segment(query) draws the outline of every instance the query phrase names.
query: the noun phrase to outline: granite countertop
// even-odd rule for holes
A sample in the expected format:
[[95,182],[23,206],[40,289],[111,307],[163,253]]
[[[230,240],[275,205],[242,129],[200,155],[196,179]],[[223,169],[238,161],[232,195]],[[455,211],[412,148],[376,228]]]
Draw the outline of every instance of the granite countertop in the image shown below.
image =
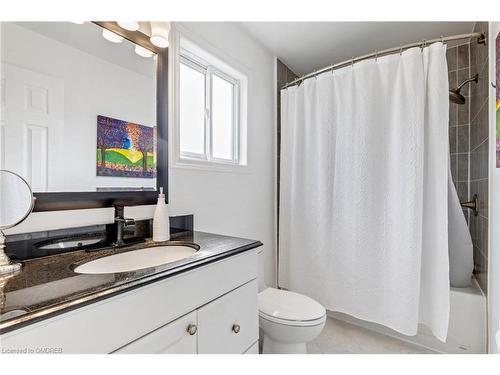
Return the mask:
[[[81,250],[22,261],[23,267],[20,273],[8,279],[4,287],[5,301],[2,305],[0,297],[0,334],[5,333],[24,326],[85,305],[144,285],[192,269],[219,259],[261,246],[259,241],[200,232],[185,232],[178,235],[170,241],[155,243],[150,240],[119,248],[105,247],[96,251]],[[196,253],[185,259],[163,265],[129,272],[105,274],[78,274],[73,271],[75,266],[101,257],[148,247],[164,245],[190,245],[199,249]]]

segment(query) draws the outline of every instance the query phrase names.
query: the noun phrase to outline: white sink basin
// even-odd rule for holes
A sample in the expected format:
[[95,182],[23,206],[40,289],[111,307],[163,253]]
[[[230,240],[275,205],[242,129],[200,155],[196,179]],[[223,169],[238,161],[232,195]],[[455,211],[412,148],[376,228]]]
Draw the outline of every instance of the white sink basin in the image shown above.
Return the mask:
[[82,274],[101,274],[127,272],[161,265],[177,261],[188,257],[194,254],[197,250],[191,247],[185,246],[158,246],[108,256],[85,263],[75,268],[74,272]]

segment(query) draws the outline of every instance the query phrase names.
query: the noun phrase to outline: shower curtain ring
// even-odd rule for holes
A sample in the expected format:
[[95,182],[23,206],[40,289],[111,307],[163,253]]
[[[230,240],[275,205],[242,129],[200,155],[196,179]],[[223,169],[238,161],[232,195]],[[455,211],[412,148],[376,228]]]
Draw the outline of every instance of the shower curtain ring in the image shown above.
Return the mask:
[[354,64],[354,56],[352,56],[351,63],[351,68],[353,68]]
[[403,47],[401,43],[400,45],[400,56],[402,56],[402,51]]
[[444,37],[445,36],[441,35],[441,43],[445,44],[444,43]]
[[378,58],[378,50],[376,50],[375,53],[375,62],[377,62]]

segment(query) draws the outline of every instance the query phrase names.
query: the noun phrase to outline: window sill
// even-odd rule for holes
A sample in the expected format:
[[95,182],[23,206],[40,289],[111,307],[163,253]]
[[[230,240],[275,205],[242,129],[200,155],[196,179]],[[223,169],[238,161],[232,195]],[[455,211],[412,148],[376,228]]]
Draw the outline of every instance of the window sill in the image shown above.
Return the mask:
[[173,161],[170,167],[177,169],[187,169],[196,170],[217,172],[234,173],[243,173],[247,174],[250,173],[250,169],[248,165],[234,164],[227,164],[214,162],[193,160],[189,159],[180,159]]

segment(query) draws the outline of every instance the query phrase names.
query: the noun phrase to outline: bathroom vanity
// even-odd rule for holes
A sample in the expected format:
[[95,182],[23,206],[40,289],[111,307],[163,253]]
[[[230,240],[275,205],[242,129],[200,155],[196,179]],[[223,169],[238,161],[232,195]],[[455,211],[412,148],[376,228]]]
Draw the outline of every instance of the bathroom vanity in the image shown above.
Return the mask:
[[[170,241],[157,243],[151,242],[151,232],[137,241],[127,238],[127,227],[133,227],[136,232],[150,226],[125,217],[123,206],[154,205],[163,186],[168,203],[168,105],[168,49],[154,46],[143,32],[125,30],[115,22],[87,22],[82,24],[55,22],[9,22],[2,26],[2,82],[6,81],[2,104],[5,115],[4,133],[9,145],[3,167],[24,176],[36,200],[22,220],[31,212],[88,209],[109,209],[109,220],[94,232],[81,227],[77,237],[41,238],[41,232],[30,233],[18,232],[23,239],[18,244],[7,237],[6,252],[20,271],[0,278],[0,345],[2,353],[257,353],[258,327],[257,286],[257,248],[262,245],[259,241],[195,232],[191,229],[175,234]],[[78,155],[68,167],[61,164],[70,149],[71,155]],[[58,226],[50,226],[49,233],[62,231]],[[21,120],[30,124],[25,130],[18,126]],[[142,51],[141,57],[132,51]]]
[[77,265],[118,253],[122,254],[152,245],[146,242],[118,249],[107,248],[91,252],[82,250],[24,261],[23,272],[9,281],[5,291],[6,301],[3,313],[11,311],[20,314],[0,322],[0,345],[3,353],[16,352],[34,353],[48,351],[67,353],[258,353],[257,252],[261,242],[198,232],[191,232],[161,244],[166,246],[187,244],[199,248],[194,254],[181,260],[155,267],[120,273],[78,274],[73,271]]

